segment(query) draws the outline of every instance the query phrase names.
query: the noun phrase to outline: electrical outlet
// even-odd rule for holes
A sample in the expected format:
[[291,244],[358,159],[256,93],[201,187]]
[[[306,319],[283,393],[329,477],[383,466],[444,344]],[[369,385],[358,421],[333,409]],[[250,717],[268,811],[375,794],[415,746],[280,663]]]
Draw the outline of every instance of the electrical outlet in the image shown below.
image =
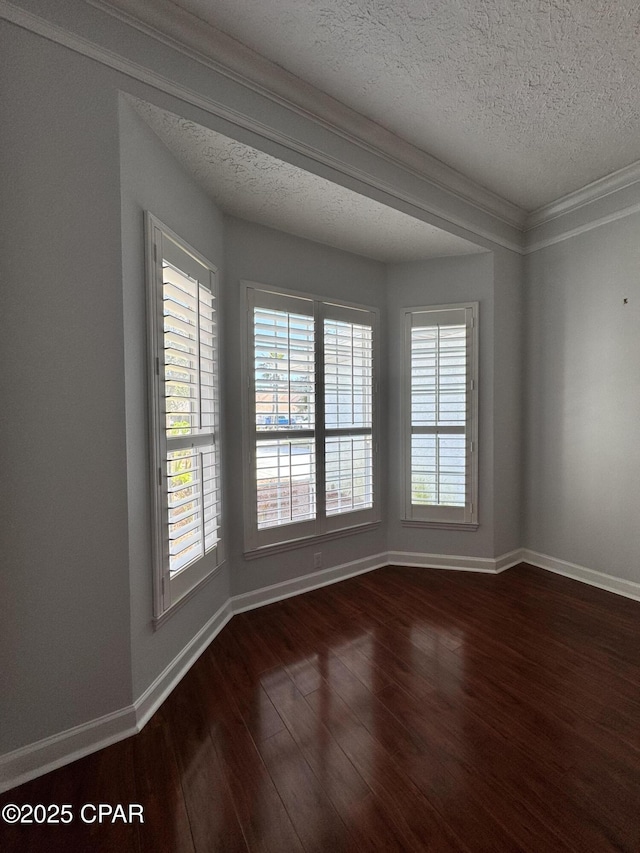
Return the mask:
[[322,553],[317,551],[314,555],[314,568],[319,570],[322,566]]

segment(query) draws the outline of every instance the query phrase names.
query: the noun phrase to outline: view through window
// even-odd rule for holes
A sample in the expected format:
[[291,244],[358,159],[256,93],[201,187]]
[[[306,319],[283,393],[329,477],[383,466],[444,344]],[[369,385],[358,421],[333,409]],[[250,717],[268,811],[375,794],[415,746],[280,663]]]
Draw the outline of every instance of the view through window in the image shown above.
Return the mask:
[[265,544],[299,538],[367,521],[363,514],[374,509],[373,437],[374,433],[374,344],[375,314],[371,310],[323,302],[317,299],[249,288],[251,353],[251,404],[253,429],[254,463],[250,478],[255,498],[255,542]]

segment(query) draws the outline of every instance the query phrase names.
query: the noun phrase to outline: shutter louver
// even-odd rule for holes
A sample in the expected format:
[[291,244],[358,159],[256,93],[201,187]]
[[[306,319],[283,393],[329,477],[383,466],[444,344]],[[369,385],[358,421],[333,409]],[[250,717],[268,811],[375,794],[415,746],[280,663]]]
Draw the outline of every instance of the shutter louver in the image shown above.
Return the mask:
[[166,490],[169,573],[173,575],[182,570],[215,546],[219,540],[220,480],[215,434],[217,415],[217,367],[215,361],[215,343],[216,321],[215,298],[209,288],[163,259],[162,267],[163,277],[162,297],[163,317],[163,361],[162,382],[165,418],[166,446]]

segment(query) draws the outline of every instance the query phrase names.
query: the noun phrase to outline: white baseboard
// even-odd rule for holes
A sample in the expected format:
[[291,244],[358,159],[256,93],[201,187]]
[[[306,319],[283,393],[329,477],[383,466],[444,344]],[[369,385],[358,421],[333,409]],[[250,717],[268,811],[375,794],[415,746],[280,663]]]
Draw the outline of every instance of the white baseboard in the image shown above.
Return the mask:
[[135,708],[131,705],[61,732],[0,756],[0,793],[22,784],[32,779],[101,749],[138,732]]
[[233,615],[228,600],[132,705],[92,720],[0,756],[0,793],[126,738],[139,732],[206,648]]
[[225,603],[171,662],[134,703],[136,714],[137,730],[140,731],[193,665],[231,618],[233,613],[229,599]]
[[588,568],[527,549],[521,549],[521,560],[535,566],[596,587],[614,593],[636,600],[640,601],[640,583],[608,575]]
[[269,604],[343,580],[388,565],[388,556],[385,551],[375,555],[309,574],[292,580],[279,583],[232,597],[233,613],[239,613]]
[[0,793],[15,787],[139,732],[216,636],[232,617],[233,613],[251,609],[327,585],[387,565],[386,552],[320,571],[289,581],[269,586],[228,600],[181,651],[133,704],[0,756]]
[[518,549],[496,558],[487,558],[468,556],[457,556],[437,554],[396,551],[387,552],[388,564],[401,566],[479,572],[496,574],[522,562],[521,549]]

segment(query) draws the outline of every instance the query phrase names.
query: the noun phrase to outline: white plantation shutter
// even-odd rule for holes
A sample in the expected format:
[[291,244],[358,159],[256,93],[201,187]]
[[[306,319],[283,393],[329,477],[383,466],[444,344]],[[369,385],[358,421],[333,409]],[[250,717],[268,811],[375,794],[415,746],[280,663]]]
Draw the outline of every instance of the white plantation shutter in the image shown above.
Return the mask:
[[374,315],[371,311],[323,303],[318,299],[247,286],[249,341],[248,379],[249,393],[249,443],[251,451],[246,490],[253,496],[247,508],[247,540],[250,549],[294,540],[374,520],[374,474],[373,451],[374,409],[373,376]]
[[156,598],[158,615],[166,610],[220,563],[221,469],[218,429],[219,417],[215,269],[149,215],[151,277],[149,293],[150,339],[152,345],[153,399],[152,436],[154,470],[158,473],[154,499],[156,524],[155,545],[159,589]]
[[445,523],[474,523],[476,518],[475,473],[476,384],[475,377],[476,352],[475,329],[476,305],[407,311],[406,331],[408,372],[408,433],[407,518]]
[[219,501],[219,483],[216,474],[214,371],[215,318],[214,297],[209,285],[192,278],[162,258],[164,333],[163,363],[160,372],[161,387],[164,391],[167,445],[167,486],[169,553],[169,570],[172,575],[217,545],[218,533],[216,505]]
[[316,352],[314,305],[312,300],[252,290],[248,293],[252,343],[250,381],[252,420],[253,480],[254,484],[253,521],[261,545],[274,543],[283,539],[313,534],[316,529],[317,500],[316,441]]
[[373,508],[373,333],[374,317],[369,312],[342,308],[338,316],[325,316],[336,311],[336,306],[325,306],[324,329],[325,473],[326,515],[330,517]]

